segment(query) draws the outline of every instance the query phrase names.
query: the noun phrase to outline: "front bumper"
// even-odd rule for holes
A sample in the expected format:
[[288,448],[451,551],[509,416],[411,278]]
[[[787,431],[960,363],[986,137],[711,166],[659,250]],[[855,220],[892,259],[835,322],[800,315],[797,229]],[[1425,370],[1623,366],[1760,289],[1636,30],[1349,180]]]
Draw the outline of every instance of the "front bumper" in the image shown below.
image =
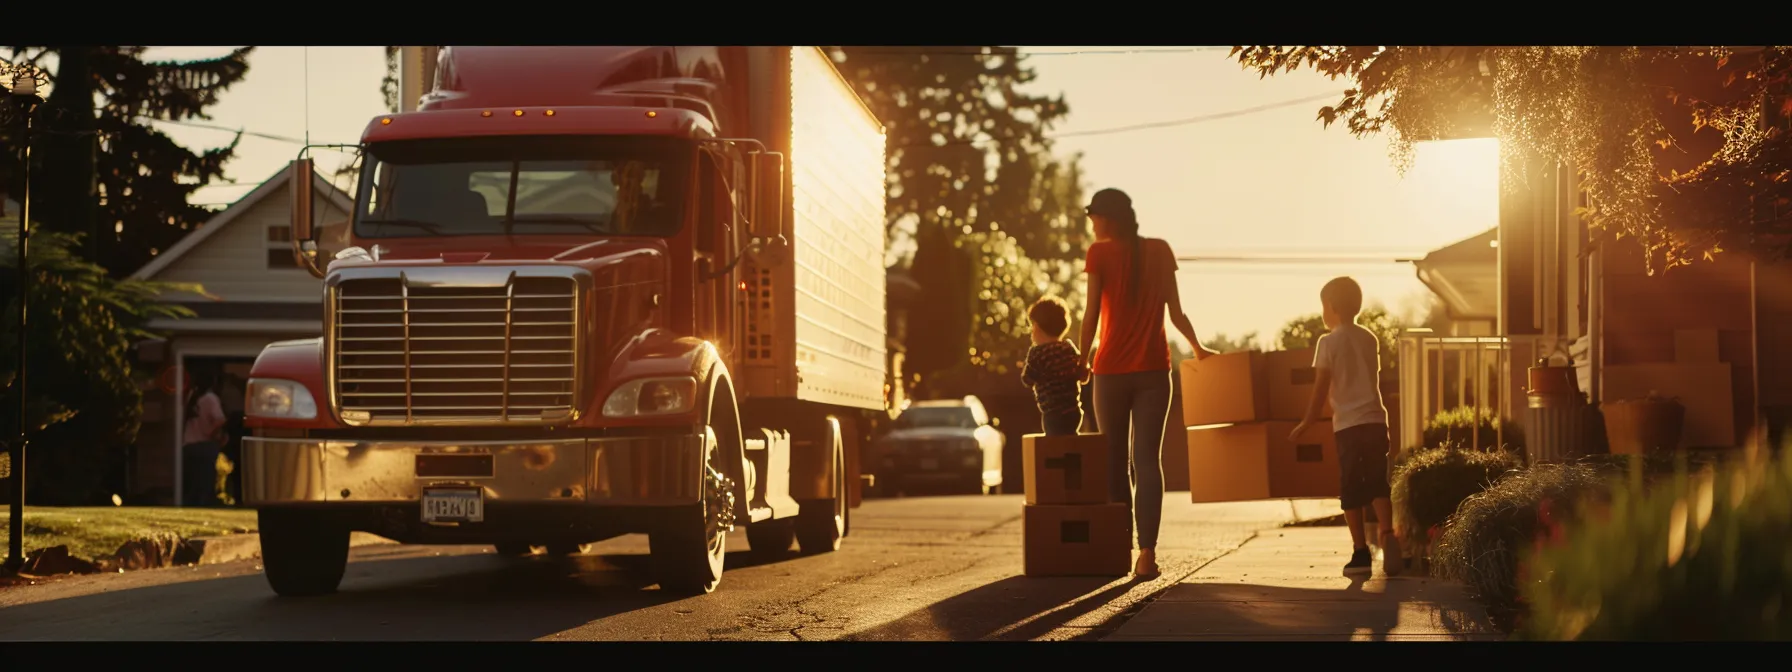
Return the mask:
[[410,442],[244,437],[242,485],[245,502],[251,506],[308,503],[412,503],[420,501],[424,488],[439,485],[473,485],[483,490],[485,499],[497,503],[577,503],[614,506],[660,506],[698,503],[701,498],[706,437],[700,434],[617,438],[591,438],[526,442]]

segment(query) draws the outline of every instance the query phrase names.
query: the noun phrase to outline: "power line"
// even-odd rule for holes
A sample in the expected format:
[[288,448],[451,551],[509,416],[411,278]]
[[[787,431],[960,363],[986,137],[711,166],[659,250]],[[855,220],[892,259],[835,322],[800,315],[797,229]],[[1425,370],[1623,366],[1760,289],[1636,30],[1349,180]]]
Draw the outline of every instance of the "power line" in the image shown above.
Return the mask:
[[[1287,100],[1246,108],[1179,119],[1091,130],[1046,134],[1046,138],[1053,139],[1109,134],[1180,126],[1237,117],[1339,97],[1344,94],[1341,90],[1336,92]],[[942,143],[930,141],[903,144],[899,148],[922,147],[941,147],[955,145],[969,145],[1015,139],[985,136],[977,138],[962,138],[949,140]]]
[[[1014,54],[991,53],[982,51],[980,47],[972,47],[961,50],[937,49],[876,49],[845,47],[854,53],[861,54],[900,56],[959,56],[992,58],[1001,57],[1014,57],[1023,59],[1039,56],[1135,55],[1142,54],[1179,54],[1234,49],[1230,46],[1198,46],[1194,47],[1182,47],[1131,49],[1075,50],[1069,51],[1038,51],[1024,50]],[[1025,48],[1019,47],[1009,47],[1020,50]]]

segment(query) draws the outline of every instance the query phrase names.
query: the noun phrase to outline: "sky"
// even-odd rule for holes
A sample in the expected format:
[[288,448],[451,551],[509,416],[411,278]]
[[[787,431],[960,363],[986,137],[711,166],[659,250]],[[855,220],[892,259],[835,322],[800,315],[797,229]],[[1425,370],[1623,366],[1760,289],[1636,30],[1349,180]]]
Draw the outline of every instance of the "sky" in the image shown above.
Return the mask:
[[[1082,152],[1089,191],[1117,187],[1132,195],[1144,235],[1164,239],[1183,256],[1303,256],[1317,254],[1414,258],[1497,225],[1497,147],[1490,139],[1423,143],[1404,179],[1394,168],[1386,137],[1353,138],[1343,127],[1324,128],[1314,117],[1323,100],[1272,106],[1342,91],[1350,84],[1303,71],[1262,79],[1227,58],[1225,47],[1023,47],[1037,76],[1031,91],[1064,95],[1071,114],[1053,130],[1060,155]],[[248,76],[222,95],[205,124],[288,139],[245,135],[226,174],[237,183],[199,190],[195,202],[229,204],[284,167],[308,138],[313,143],[355,143],[371,118],[385,111],[379,84],[385,73],[383,47],[260,47],[252,54]],[[1256,331],[1269,348],[1283,323],[1318,310],[1318,287],[1336,275],[1352,275],[1363,285],[1367,304],[1380,303],[1397,313],[1420,307],[1427,294],[1410,264],[1380,262],[1343,265],[1183,262],[1179,285],[1183,303],[1200,337]],[[214,147],[229,142],[231,132],[160,123],[165,133],[190,148]],[[229,47],[164,47],[150,50],[149,58],[193,58],[225,53]],[[319,171],[332,171],[347,155],[316,149]],[[1222,118],[1177,125],[1162,123],[1224,113]],[[1159,125],[1135,131],[1090,133],[1139,125]]]

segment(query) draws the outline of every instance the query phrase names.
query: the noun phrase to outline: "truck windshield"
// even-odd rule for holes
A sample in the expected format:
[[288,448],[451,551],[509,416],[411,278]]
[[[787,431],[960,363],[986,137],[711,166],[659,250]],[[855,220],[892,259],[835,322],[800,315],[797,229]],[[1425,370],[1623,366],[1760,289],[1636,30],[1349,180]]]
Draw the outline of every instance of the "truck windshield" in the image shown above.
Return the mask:
[[364,238],[473,235],[590,234],[609,236],[670,236],[678,231],[691,145],[670,138],[546,137],[524,136],[394,141],[367,148],[358,197],[355,235]]

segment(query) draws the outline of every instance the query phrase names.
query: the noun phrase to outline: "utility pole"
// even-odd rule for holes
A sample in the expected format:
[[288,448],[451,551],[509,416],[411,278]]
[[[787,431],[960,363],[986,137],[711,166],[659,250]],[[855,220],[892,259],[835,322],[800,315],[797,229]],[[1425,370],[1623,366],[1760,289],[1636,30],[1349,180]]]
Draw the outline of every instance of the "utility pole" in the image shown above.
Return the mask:
[[18,395],[18,435],[8,448],[11,487],[8,555],[3,566],[8,572],[17,573],[22,567],[25,559],[22,546],[26,472],[25,465],[28,434],[28,400],[26,387],[27,343],[27,301],[30,291],[30,274],[27,267],[27,251],[29,224],[31,118],[43,100],[37,93],[37,72],[31,66],[12,66],[0,63],[12,72],[12,80],[6,103],[15,124],[16,141],[19,146],[23,187],[19,196],[20,208],[17,247],[19,317],[17,367],[14,386]]

